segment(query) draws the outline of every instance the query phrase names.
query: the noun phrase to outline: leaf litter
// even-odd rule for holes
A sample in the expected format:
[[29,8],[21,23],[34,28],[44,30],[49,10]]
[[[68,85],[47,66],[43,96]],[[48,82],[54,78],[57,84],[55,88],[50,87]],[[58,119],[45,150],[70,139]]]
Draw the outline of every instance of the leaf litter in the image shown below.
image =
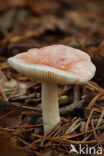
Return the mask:
[[[79,145],[78,144],[92,146],[101,146],[104,151],[104,76],[103,72],[104,60],[104,17],[103,19],[104,11],[104,4],[103,0],[99,1],[87,1],[77,0],[73,1],[61,0],[60,2],[57,0],[52,1],[46,0],[47,1],[40,0],[36,1],[20,0],[10,0],[3,1],[1,0],[0,5],[0,81],[0,151],[0,155],[4,156],[8,155],[8,151],[11,156],[15,154],[20,155],[41,155],[39,156],[48,155],[70,155],[74,155],[74,153],[70,153],[70,144],[74,144],[77,150]],[[30,48],[46,46],[53,44],[63,44],[84,50],[85,52],[89,53],[97,69],[96,74],[92,81],[87,82],[86,84],[80,86],[68,85],[58,85],[58,96],[60,108],[61,122],[46,136],[43,135],[43,126],[41,104],[41,83],[29,79],[23,76],[12,69],[10,67],[7,62],[7,58],[14,55],[25,51]],[[74,102],[75,107],[72,106]]]

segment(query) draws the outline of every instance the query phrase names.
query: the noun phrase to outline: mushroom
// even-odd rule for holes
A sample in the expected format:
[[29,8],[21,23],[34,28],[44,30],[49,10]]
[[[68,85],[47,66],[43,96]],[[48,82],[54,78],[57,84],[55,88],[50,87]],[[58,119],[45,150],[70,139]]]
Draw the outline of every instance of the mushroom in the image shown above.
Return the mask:
[[91,61],[90,56],[86,53],[80,50],[70,47],[63,45],[51,45],[53,46],[48,46],[41,48],[35,48],[31,49],[26,52],[17,55],[8,59],[8,61],[12,68],[13,68],[22,74],[29,77],[42,82],[42,109],[43,115],[44,129],[44,133],[45,135],[49,133],[60,121],[59,110],[57,95],[57,84],[80,84],[84,83],[89,80],[94,76],[96,68],[95,67]]

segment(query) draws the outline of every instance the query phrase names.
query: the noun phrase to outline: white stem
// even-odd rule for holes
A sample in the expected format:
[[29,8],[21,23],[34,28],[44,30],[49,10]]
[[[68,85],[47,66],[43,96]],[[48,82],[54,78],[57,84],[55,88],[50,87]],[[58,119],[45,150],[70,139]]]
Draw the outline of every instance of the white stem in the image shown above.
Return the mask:
[[44,130],[44,135],[45,135],[51,131],[60,121],[59,110],[57,95],[57,85],[50,82],[51,83],[47,82],[49,83],[46,82],[43,82],[42,85],[42,106],[43,114]]

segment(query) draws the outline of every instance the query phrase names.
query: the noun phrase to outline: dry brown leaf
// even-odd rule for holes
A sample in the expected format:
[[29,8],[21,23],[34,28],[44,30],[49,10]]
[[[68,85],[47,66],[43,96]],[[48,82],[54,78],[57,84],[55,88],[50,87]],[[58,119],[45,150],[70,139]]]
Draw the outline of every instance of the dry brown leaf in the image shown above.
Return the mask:
[[21,111],[17,109],[12,109],[9,111],[7,111],[0,113],[0,125],[3,127],[10,127],[11,128],[17,126],[21,123],[21,117],[22,119]]
[[5,136],[1,136],[0,134],[0,156],[27,156],[29,155],[24,152],[24,148],[19,147],[11,143],[10,142],[8,139],[8,137],[4,135]]

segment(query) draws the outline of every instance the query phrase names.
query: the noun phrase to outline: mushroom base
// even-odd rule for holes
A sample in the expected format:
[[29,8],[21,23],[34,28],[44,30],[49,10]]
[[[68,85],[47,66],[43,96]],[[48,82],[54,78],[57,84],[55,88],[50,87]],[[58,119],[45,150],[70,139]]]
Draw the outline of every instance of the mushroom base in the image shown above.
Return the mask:
[[59,110],[58,102],[57,93],[57,85],[50,82],[43,82],[42,85],[42,106],[43,114],[44,130],[44,135],[48,134],[60,121]]

